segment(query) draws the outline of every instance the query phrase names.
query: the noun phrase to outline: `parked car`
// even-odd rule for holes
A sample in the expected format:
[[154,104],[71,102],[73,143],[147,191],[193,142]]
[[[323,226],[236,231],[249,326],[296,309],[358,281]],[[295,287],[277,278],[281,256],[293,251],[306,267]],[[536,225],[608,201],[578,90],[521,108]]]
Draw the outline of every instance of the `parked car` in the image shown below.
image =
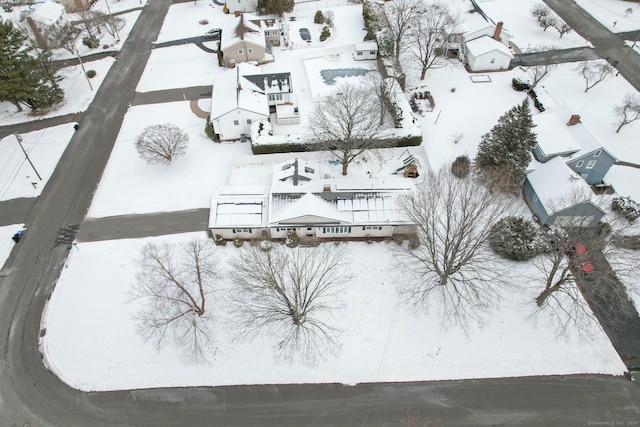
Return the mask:
[[204,34],[204,36],[205,38],[210,39],[219,39],[221,34],[221,29],[219,28],[214,28],[209,30]]
[[570,254],[571,257],[576,259],[576,264],[582,272],[589,273],[593,271],[593,266],[592,262],[586,259],[587,257],[586,253],[587,253],[586,247],[583,244],[575,243]]

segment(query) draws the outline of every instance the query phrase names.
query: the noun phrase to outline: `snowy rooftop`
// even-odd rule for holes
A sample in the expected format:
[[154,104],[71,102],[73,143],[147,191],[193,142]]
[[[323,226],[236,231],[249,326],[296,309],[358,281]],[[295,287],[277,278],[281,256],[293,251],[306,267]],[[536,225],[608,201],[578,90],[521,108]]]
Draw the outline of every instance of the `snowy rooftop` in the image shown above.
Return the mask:
[[259,87],[249,80],[243,77],[244,75],[260,73],[261,69],[259,67],[246,63],[240,63],[235,68],[229,69],[216,75],[214,80],[211,109],[211,120],[215,119],[229,112],[239,108],[269,116],[269,108],[267,98],[264,93]]
[[258,227],[266,225],[267,213],[268,186],[253,185],[255,186],[224,186],[219,188],[212,198],[209,220],[209,228],[230,226],[243,227]]
[[509,49],[502,43],[488,36],[482,36],[466,43],[467,50],[475,57],[494,51],[499,51],[513,58],[513,56]]
[[255,24],[248,19],[250,17],[243,14],[239,14],[241,15],[232,21],[225,23],[222,33],[220,48],[223,50],[243,41],[256,45],[264,47],[266,46],[265,37],[263,31],[260,26]]
[[295,185],[309,181],[316,180],[320,177],[319,172],[317,167],[302,159],[297,159],[297,158],[280,163],[274,167],[273,174],[273,182],[282,181],[287,181]]
[[291,81],[291,73],[285,72],[287,73],[275,73],[252,75],[246,75],[243,77],[253,83],[266,93],[288,93],[293,92]]
[[355,46],[355,50],[358,51],[363,51],[378,50],[378,46],[376,42],[374,41],[367,41],[369,42],[356,43]]
[[568,154],[572,154],[580,150],[581,146],[570,131],[570,126],[567,125],[571,114],[564,116],[557,111],[558,107],[552,109],[533,117],[536,125],[534,131],[537,135],[537,144],[546,156]]
[[575,204],[576,203],[591,200],[593,194],[587,183],[577,174],[570,169],[560,157],[555,157],[543,164],[538,163],[536,169],[529,173],[527,177],[540,201],[545,208],[548,214],[551,214]]
[[34,12],[29,16],[34,20],[40,23],[47,25],[51,25],[55,23],[61,16],[65,14],[64,6],[51,1],[47,1],[42,3],[34,5],[35,6]]

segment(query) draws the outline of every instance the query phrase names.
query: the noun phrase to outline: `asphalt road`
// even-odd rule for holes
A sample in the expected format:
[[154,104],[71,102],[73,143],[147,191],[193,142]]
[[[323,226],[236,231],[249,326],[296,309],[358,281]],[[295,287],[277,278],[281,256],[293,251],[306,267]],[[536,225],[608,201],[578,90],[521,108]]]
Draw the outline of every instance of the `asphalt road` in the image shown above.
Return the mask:
[[513,55],[515,57],[511,60],[509,68],[511,69],[517,66],[529,66],[575,62],[598,59],[600,58],[593,48],[586,47],[580,47],[576,48],[562,49],[520,54]]
[[606,59],[620,70],[620,74],[638,90],[640,91],[640,55],[625,45],[623,39],[615,33],[612,33],[581,8],[574,1],[564,0],[543,0],[553,11],[572,27],[574,31],[591,42],[595,50],[601,58]]
[[[640,423],[640,387],[622,378],[603,376],[542,377],[432,382],[428,383],[343,385],[287,385],[139,390],[85,393],[69,388],[43,366],[37,345],[40,334],[40,316],[70,249],[64,245],[54,245],[58,230],[65,225],[82,223],[118,133],[119,128],[169,4],[169,0],[154,0],[146,6],[113,67],[88,110],[82,116],[80,129],[74,136],[43,193],[35,202],[26,221],[29,230],[6,264],[10,272],[0,280],[0,426],[61,426],[230,426],[374,425],[385,426],[402,425],[408,416],[449,426],[528,425],[554,425],[573,426]],[[80,230],[80,236],[103,233],[88,221]],[[194,211],[191,218],[201,218],[202,212]],[[260,355],[256,355],[256,364],[260,364]]]

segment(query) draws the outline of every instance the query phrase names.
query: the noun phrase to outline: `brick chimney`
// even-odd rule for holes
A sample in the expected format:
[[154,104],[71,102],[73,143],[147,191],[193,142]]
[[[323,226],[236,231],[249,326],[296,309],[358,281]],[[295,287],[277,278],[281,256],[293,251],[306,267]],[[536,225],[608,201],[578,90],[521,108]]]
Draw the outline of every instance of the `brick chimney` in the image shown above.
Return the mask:
[[580,115],[574,115],[576,114],[572,115],[571,116],[567,124],[568,126],[572,126],[578,124],[576,123],[580,123]]
[[496,28],[494,33],[493,38],[498,41],[501,41],[501,33],[503,26],[503,22],[501,21],[497,23]]

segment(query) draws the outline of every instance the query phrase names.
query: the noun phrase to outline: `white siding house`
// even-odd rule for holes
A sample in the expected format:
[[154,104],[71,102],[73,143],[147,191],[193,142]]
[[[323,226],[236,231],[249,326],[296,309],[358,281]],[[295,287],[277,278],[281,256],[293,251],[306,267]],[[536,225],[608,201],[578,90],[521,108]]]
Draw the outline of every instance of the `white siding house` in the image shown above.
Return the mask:
[[373,60],[377,59],[378,51],[378,44],[374,41],[369,41],[355,44],[355,51],[354,60]]
[[512,37],[508,32],[503,30],[503,23],[499,22],[495,25],[486,25],[475,30],[464,33],[462,43],[459,51],[460,59],[467,64],[471,71],[495,71],[508,69],[511,60],[513,56],[509,48],[510,41]]
[[[214,235],[218,234],[224,238],[258,238],[265,231],[273,239],[284,239],[289,231],[295,231],[299,238],[331,239],[336,238],[382,238],[410,232],[413,227],[396,203],[397,196],[410,193],[415,188],[411,179],[396,177],[360,180],[346,179],[322,179],[318,167],[300,159],[293,159],[274,166],[273,178],[267,195],[259,190],[247,190],[242,185],[238,191],[224,187],[213,196],[209,227]],[[220,220],[222,194],[242,193],[225,199],[224,212],[236,212]],[[265,210],[265,199],[269,203]],[[239,206],[228,206],[234,202]],[[247,193],[252,191],[251,198]]]

